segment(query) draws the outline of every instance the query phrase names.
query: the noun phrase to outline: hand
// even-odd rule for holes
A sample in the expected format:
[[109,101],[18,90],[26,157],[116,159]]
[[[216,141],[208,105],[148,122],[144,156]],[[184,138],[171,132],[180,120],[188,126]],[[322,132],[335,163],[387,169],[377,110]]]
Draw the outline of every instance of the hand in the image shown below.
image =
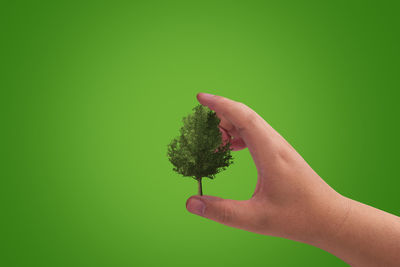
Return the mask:
[[224,141],[233,137],[231,148],[235,151],[248,148],[255,163],[258,173],[258,179],[254,194],[249,200],[240,201],[220,198],[213,196],[192,196],[186,204],[189,211],[226,225],[262,234],[279,236],[300,241],[305,241],[316,234],[315,217],[323,212],[340,218],[346,216],[347,199],[338,194],[321,179],[295,150],[263,119],[254,111],[244,104],[223,97],[199,93],[198,98],[199,102],[215,111],[221,121],[220,125]]
[[[282,237],[310,244],[324,249],[351,264],[362,266],[400,266],[400,218],[342,196],[325,183],[319,176],[283,137],[278,134],[267,122],[254,111],[243,103],[237,102],[221,96],[199,93],[197,97],[199,102],[215,111],[220,120],[220,127],[224,141],[231,140],[231,148],[236,151],[247,147],[255,163],[259,175],[254,193],[250,199],[241,201],[221,198],[214,196],[193,196],[189,198],[186,204],[188,211],[226,225],[261,234]],[[370,245],[378,240],[378,245]],[[388,229],[380,232],[381,227]]]

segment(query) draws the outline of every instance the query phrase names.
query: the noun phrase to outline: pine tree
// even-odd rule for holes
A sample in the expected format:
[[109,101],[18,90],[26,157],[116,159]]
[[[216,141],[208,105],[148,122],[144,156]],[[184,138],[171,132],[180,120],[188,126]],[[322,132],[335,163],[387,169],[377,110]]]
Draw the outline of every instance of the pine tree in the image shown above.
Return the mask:
[[191,177],[198,181],[198,194],[203,196],[202,189],[202,178],[206,178],[214,179],[216,174],[226,169],[229,165],[233,163],[229,140],[223,145],[222,136],[218,126],[220,121],[215,112],[211,110],[207,107],[200,104],[193,108],[194,113],[187,116],[182,119],[183,125],[180,130],[180,136],[172,140],[168,146],[168,151],[167,155],[171,163],[175,166],[173,170],[186,177]]

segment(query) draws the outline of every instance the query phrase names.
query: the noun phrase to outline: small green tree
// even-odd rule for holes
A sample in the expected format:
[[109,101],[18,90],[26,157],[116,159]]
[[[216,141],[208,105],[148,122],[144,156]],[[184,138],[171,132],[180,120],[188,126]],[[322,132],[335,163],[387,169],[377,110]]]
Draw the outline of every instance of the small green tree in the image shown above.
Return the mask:
[[172,140],[168,146],[168,151],[167,155],[171,163],[175,166],[173,170],[184,176],[193,178],[198,181],[198,194],[203,196],[202,187],[202,178],[206,177],[214,180],[216,174],[220,172],[233,163],[229,140],[223,145],[222,136],[218,126],[220,121],[215,112],[211,110],[207,107],[200,104],[193,108],[194,112],[183,118],[183,126],[180,130],[180,136]]

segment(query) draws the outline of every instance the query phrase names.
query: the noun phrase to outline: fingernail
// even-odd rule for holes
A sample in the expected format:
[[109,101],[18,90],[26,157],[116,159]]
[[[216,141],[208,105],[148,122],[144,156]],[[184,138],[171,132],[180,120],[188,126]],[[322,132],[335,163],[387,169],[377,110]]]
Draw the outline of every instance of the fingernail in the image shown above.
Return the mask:
[[187,207],[188,211],[195,214],[202,216],[204,214],[205,206],[204,202],[196,198],[193,198],[189,200]]
[[200,93],[202,98],[205,100],[211,100],[214,96],[214,95],[206,93]]

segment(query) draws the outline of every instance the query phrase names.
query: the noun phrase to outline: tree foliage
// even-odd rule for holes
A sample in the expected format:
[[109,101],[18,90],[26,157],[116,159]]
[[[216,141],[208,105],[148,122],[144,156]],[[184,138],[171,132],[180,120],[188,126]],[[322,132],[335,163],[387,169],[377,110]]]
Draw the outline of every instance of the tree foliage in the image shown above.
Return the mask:
[[218,126],[220,121],[215,112],[211,110],[207,107],[200,104],[193,108],[193,113],[183,118],[183,125],[180,130],[180,136],[172,140],[168,146],[168,156],[170,161],[174,166],[173,170],[184,176],[191,177],[198,180],[205,176],[213,180],[216,174],[226,169],[229,165],[233,163],[229,140],[223,145],[222,136]]

